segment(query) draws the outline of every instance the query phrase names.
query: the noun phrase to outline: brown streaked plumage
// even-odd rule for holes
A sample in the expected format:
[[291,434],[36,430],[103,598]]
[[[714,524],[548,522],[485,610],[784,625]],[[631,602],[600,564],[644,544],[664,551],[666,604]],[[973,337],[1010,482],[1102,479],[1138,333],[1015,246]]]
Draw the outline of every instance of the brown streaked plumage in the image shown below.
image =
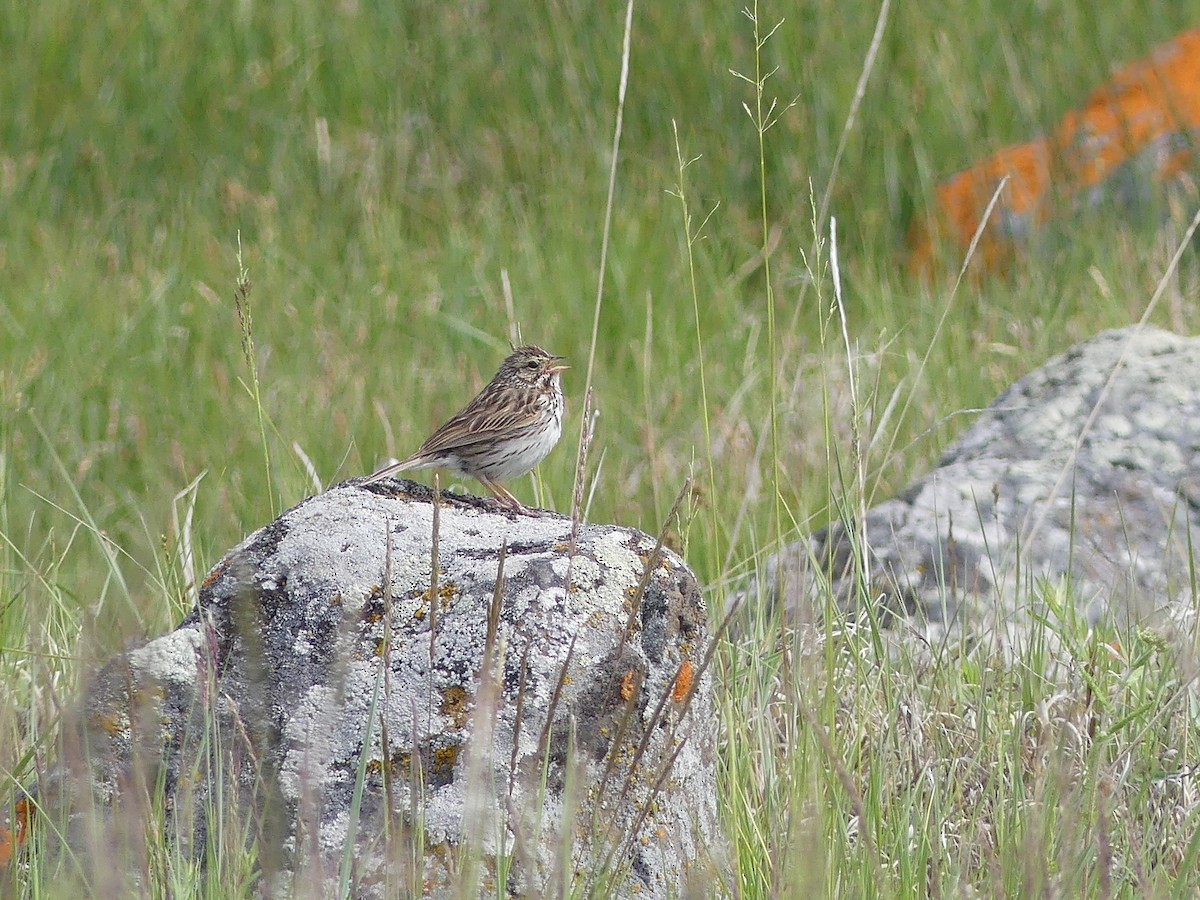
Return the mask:
[[468,405],[435,431],[412,456],[375,471],[365,483],[369,484],[400,472],[442,467],[479,480],[501,503],[518,512],[525,507],[498,482],[528,473],[546,457],[560,439],[565,405],[560,378],[567,366],[559,364],[561,358],[532,345],[518,347],[505,359],[496,375]]

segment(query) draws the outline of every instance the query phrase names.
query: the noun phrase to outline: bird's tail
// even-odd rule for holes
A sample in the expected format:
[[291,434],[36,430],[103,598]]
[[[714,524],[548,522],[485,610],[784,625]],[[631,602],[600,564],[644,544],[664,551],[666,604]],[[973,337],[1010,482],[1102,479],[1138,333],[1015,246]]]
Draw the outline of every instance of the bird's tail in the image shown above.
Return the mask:
[[427,467],[428,463],[418,457],[411,457],[404,460],[390,463],[380,468],[371,474],[363,484],[372,484],[384,478],[403,472]]

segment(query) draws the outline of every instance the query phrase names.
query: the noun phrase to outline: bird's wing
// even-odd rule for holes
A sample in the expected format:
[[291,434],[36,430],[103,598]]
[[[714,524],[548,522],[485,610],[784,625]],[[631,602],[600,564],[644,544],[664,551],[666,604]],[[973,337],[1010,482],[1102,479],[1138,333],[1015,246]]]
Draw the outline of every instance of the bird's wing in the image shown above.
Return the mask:
[[533,424],[537,418],[536,408],[528,404],[504,404],[498,407],[491,398],[486,400],[481,395],[443,425],[425,441],[413,458],[423,457],[472,446],[502,438]]

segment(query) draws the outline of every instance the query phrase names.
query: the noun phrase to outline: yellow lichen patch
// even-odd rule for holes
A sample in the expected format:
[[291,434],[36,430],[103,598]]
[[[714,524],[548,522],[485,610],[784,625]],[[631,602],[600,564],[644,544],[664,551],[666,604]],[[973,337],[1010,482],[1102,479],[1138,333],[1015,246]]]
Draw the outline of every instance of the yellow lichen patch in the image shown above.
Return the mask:
[[411,776],[412,760],[411,752],[405,751],[400,751],[393,754],[389,768],[390,773],[394,775],[398,775],[402,778],[407,779]]
[[147,686],[133,689],[129,692],[129,697],[131,705],[139,709],[153,701],[160,701],[164,700],[166,695],[165,688],[161,685],[156,683],[152,683]]
[[465,689],[455,686],[442,691],[442,701],[438,712],[448,717],[456,728],[463,728],[467,721],[470,699]]
[[111,711],[106,714],[96,714],[90,717],[89,723],[92,728],[97,728],[113,736],[124,733],[129,725],[128,717],[121,711]]
[[[450,580],[439,584],[437,595],[439,608],[447,608],[451,600],[458,595],[459,590],[456,584]],[[428,603],[430,599],[430,592],[427,588],[421,595],[422,600]]]
[[453,770],[461,751],[461,745],[454,744],[434,750],[431,767],[431,780],[435,783],[446,784],[453,780]]

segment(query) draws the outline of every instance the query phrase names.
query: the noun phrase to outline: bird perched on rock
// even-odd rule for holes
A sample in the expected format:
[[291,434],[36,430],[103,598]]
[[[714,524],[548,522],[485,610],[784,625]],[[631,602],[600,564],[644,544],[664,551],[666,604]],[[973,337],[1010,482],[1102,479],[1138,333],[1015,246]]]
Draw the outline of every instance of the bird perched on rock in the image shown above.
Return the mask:
[[549,453],[560,439],[565,405],[560,376],[569,367],[560,363],[563,357],[550,354],[536,345],[519,346],[504,360],[495,376],[464,409],[451,418],[431,435],[412,456],[379,469],[366,480],[367,485],[385,477],[412,470],[443,468],[478,479],[500,503],[515,511],[524,511],[523,505],[499,483],[532,471]]

